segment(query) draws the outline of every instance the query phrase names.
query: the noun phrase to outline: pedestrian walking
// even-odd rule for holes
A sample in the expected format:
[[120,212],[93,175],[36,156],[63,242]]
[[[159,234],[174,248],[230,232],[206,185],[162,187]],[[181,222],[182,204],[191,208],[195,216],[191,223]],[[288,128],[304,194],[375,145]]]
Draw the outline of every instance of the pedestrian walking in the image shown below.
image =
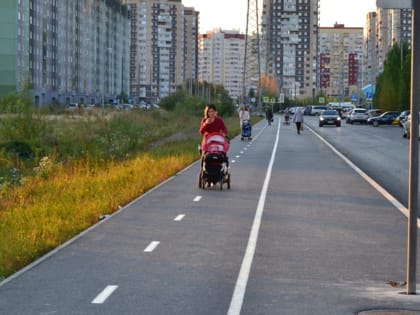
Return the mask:
[[296,125],[298,135],[299,133],[300,135],[300,131],[303,130],[304,116],[304,112],[302,108],[297,108],[293,116],[292,120]]
[[271,106],[268,106],[266,110],[266,118],[269,126],[270,124],[271,126],[271,122],[273,122],[273,112]]

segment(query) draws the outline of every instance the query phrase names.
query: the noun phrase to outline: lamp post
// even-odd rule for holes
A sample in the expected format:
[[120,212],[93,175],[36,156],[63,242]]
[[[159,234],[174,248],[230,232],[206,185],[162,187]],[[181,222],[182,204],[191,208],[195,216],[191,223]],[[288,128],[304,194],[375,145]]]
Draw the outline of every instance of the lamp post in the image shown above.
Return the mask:
[[409,200],[408,204],[409,216],[408,220],[407,263],[407,294],[416,294],[416,278],[417,244],[417,219],[418,197],[419,151],[418,137],[419,133],[419,108],[418,103],[420,100],[420,90],[417,88],[420,83],[420,64],[415,62],[420,59],[420,41],[416,39],[416,33],[420,31],[420,1],[416,0],[377,0],[377,7],[385,9],[412,9],[411,58],[411,74],[410,103],[411,115],[410,136],[409,167]]

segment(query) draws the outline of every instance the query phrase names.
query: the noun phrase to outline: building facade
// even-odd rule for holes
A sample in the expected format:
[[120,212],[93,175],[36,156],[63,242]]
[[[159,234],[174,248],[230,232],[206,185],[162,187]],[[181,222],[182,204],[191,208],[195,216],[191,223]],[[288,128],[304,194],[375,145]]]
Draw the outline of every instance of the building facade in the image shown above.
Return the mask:
[[158,102],[160,98],[167,96],[187,79],[195,77],[197,72],[197,63],[198,13],[192,8],[185,8],[180,0],[123,0],[128,6],[131,13],[130,86],[130,95],[140,100],[148,102]]
[[332,27],[319,27],[319,53],[320,87],[324,95],[328,97],[334,97],[345,98],[350,97],[353,93],[357,93],[362,87],[361,77],[362,73],[363,53],[363,27],[358,28],[354,27],[348,28],[341,24],[336,24]]
[[115,99],[120,93],[128,93],[129,79],[128,73],[129,49],[129,40],[128,31],[130,24],[128,9],[116,0],[83,0],[67,1],[45,0],[5,0],[0,3],[0,12],[7,14],[8,19],[1,19],[0,30],[10,29],[8,37],[1,36],[0,41],[9,43],[7,52],[0,50],[0,60],[10,60],[0,65],[0,77],[7,77],[7,82],[0,81],[0,91],[6,93],[20,90],[26,85],[30,87],[36,105],[56,103],[67,104],[72,102],[90,104]]
[[245,39],[245,35],[241,34],[237,31],[231,31],[215,29],[199,36],[199,80],[221,85],[228,91],[231,98],[236,99],[240,99],[243,92],[243,84],[242,80],[244,68]]
[[376,78],[383,70],[387,54],[395,43],[406,42],[410,45],[411,43],[411,9],[377,9],[377,12],[368,12],[366,19],[366,24],[364,32],[364,54],[363,75],[362,80],[364,86],[371,84],[375,84]]
[[314,97],[317,89],[317,74],[318,20],[319,0],[263,0],[262,29],[262,42],[264,55],[263,58],[263,64],[268,75],[276,79],[279,92],[291,98]]

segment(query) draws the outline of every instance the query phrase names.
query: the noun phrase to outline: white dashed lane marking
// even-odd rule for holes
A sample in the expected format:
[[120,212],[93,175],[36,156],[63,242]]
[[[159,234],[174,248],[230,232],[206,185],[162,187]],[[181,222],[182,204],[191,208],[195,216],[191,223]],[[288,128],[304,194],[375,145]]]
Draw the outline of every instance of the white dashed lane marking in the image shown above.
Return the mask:
[[174,221],[179,221],[183,220],[183,219],[185,216],[185,214],[181,214],[179,215],[176,217],[175,217]]
[[144,250],[144,252],[153,252],[160,243],[159,241],[152,241]]
[[103,304],[109,297],[118,287],[117,285],[109,285],[97,296],[95,298],[91,303],[94,304]]
[[202,196],[197,196],[192,200],[195,202],[199,202],[202,198]]

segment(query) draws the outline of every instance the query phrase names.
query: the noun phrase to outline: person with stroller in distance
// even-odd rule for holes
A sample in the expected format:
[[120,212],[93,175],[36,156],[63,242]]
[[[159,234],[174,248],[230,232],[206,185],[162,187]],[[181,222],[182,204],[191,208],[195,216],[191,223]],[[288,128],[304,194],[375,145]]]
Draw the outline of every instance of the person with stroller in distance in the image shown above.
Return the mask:
[[243,105],[239,111],[240,127],[242,131],[243,125],[243,121],[250,120],[250,114],[248,109],[247,106]]
[[304,113],[302,109],[301,108],[297,108],[293,116],[292,121],[293,122],[296,124],[297,132],[299,135],[300,133],[300,132],[303,128],[302,124],[304,123]]

